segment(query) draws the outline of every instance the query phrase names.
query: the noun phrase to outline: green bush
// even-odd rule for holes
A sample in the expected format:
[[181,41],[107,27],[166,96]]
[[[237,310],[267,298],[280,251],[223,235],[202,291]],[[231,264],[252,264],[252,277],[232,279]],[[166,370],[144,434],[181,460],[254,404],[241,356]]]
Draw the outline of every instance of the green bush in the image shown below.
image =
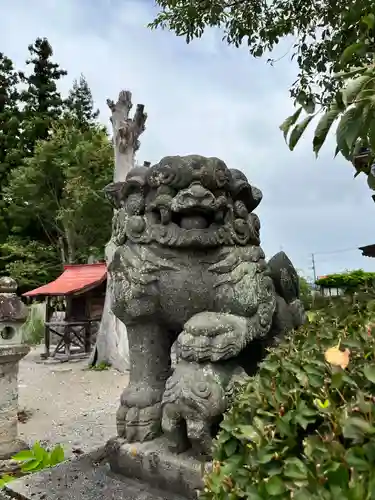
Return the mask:
[[347,292],[351,292],[355,291],[360,287],[367,286],[372,287],[375,280],[375,272],[366,272],[361,269],[358,270],[348,271],[346,272],[333,274],[321,277],[316,282],[316,284],[322,287],[327,288],[342,288]]
[[375,315],[375,301],[360,296],[332,302],[324,311],[310,312],[309,323],[286,339],[269,353],[256,376],[244,387],[239,388],[232,408],[226,415],[221,425],[221,430],[215,442],[213,469],[205,478],[206,487],[201,498],[208,500],[234,500],[238,499],[261,500],[374,500],[375,494],[375,329],[371,322]]

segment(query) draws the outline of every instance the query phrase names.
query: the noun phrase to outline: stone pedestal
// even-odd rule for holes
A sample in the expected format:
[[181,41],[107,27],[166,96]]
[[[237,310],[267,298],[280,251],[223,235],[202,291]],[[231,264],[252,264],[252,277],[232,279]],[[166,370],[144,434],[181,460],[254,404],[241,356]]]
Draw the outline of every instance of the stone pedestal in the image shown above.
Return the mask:
[[187,499],[175,494],[168,494],[136,480],[118,476],[110,472],[108,464],[104,463],[100,464],[93,463],[93,458],[91,454],[59,464],[55,467],[41,471],[11,482],[6,485],[4,489],[0,489],[0,500],[90,500],[185,500]]
[[26,444],[18,439],[18,375],[19,361],[29,352],[30,348],[26,345],[4,346],[0,346],[0,460],[7,459],[23,449],[27,448]]
[[203,489],[203,474],[211,467],[210,463],[202,463],[188,452],[177,454],[169,451],[165,438],[161,437],[149,442],[139,443],[127,443],[124,439],[117,437],[107,442],[107,456],[112,472],[128,478],[133,478],[169,494],[175,494],[190,500],[198,499],[198,491]]

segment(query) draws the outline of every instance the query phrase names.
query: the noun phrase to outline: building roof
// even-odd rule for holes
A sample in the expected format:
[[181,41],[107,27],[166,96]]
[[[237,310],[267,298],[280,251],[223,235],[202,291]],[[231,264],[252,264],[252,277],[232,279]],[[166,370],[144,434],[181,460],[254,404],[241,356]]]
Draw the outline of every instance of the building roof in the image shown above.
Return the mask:
[[371,244],[373,245],[362,246],[364,247],[359,247],[359,251],[360,249],[362,251],[362,255],[368,257],[375,257],[375,244]]
[[51,296],[61,296],[70,295],[78,293],[83,293],[99,285],[105,281],[107,273],[106,263],[96,263],[94,264],[72,265],[64,265],[64,272],[54,281],[23,294],[24,297]]

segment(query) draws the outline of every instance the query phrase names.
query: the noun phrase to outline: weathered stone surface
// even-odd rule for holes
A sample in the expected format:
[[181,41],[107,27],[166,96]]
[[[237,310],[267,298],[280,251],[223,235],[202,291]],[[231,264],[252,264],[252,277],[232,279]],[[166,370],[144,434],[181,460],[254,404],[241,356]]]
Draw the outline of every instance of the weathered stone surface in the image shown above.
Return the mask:
[[211,453],[212,441],[212,436],[216,434],[221,419],[228,406],[228,398],[231,392],[231,386],[236,382],[246,380],[246,372],[234,362],[213,363],[209,362],[203,363],[190,362],[180,359],[171,377],[167,380],[162,402],[162,429],[164,434],[170,441],[169,449],[179,453],[192,448],[196,456],[209,457]]
[[28,447],[23,441],[18,439],[18,373],[19,361],[29,352],[30,348],[26,345],[0,346],[0,460],[9,458],[19,451]]
[[[145,442],[167,433],[177,451],[185,450],[190,445],[198,455],[209,455],[211,441],[218,423],[228,404],[227,392],[233,385],[231,379],[238,367],[244,374],[251,374],[272,340],[304,322],[303,309],[300,305],[297,273],[285,254],[281,251],[267,263],[260,245],[260,221],[253,211],[262,200],[262,192],[250,184],[243,172],[228,168],[221,159],[191,155],[166,157],[152,167],[139,167],[130,171],[125,182],[108,186],[107,193],[116,208],[113,224],[112,242],[115,248],[113,260],[109,267],[113,312],[127,327],[130,352],[130,383],[123,393],[117,416],[118,434],[129,442]],[[175,373],[171,375],[171,355],[172,345],[176,355]]]
[[0,277],[0,293],[16,293],[17,289],[17,282],[12,278],[8,276],[4,276]]
[[123,477],[119,477],[110,472],[107,464],[94,465],[90,456],[84,456],[79,459],[60,464],[52,469],[33,474],[8,484],[5,490],[0,490],[0,500],[20,499],[25,500],[186,500],[186,498],[177,495],[159,491],[144,483]]
[[27,308],[16,294],[17,288],[17,283],[11,277],[0,277],[0,345],[16,345],[22,343],[22,336],[21,327],[27,318],[28,312]]
[[16,293],[17,289],[17,284],[12,278],[6,277],[0,277],[0,323],[5,322],[13,321],[14,322],[23,322],[27,317],[27,307],[23,303]]
[[[120,438],[116,438],[108,443],[107,447],[109,460],[112,471],[123,475],[127,477],[135,478],[150,485],[158,488],[168,494],[173,494],[180,495],[191,500],[196,499],[198,490],[202,489],[203,485],[202,477],[204,470],[204,464],[187,452],[178,454],[174,453],[169,450],[167,441],[163,438],[159,438],[149,442],[139,443],[129,443]],[[208,463],[205,467],[211,467]]]

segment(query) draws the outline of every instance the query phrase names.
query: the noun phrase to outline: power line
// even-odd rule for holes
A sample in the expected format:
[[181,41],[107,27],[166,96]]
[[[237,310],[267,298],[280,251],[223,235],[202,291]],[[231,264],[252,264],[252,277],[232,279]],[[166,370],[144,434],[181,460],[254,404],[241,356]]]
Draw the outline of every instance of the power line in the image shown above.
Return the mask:
[[359,248],[357,247],[350,247],[352,248],[341,249],[337,250],[325,251],[314,252],[313,255],[321,255],[332,254],[343,253],[351,251],[359,251]]
[[311,254],[311,265],[310,269],[313,271],[314,283],[316,282],[317,278],[316,264],[315,255],[334,255],[342,253],[344,253],[356,250],[356,251],[360,250],[356,247],[352,247],[352,248],[341,249],[328,251],[315,252]]

